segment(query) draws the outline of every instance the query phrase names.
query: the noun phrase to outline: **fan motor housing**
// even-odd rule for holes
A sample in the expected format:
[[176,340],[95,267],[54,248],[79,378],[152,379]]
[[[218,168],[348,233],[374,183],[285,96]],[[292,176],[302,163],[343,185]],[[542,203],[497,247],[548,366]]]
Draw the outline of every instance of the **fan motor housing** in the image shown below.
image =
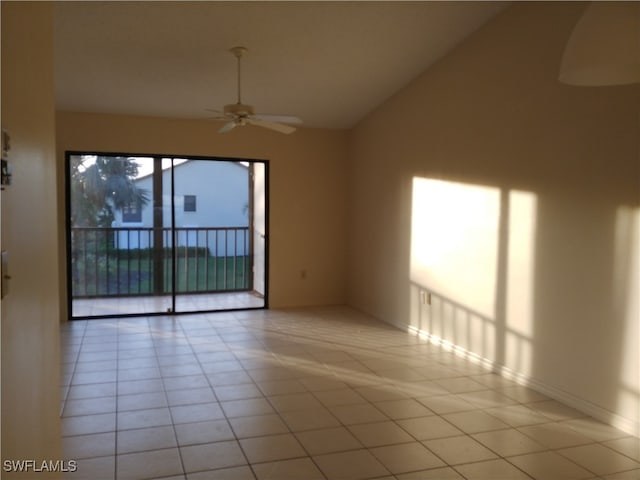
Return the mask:
[[252,106],[239,103],[234,104],[224,105],[224,113],[236,116],[243,117],[254,115],[254,109]]

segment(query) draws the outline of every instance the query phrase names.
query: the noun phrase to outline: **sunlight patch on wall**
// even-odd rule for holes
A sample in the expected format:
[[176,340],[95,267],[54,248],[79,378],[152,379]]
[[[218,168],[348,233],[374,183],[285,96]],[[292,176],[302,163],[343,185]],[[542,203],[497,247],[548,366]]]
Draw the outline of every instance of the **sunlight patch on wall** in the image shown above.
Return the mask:
[[444,297],[486,317],[493,318],[495,313],[497,249],[500,206],[500,191],[495,188],[423,178],[414,177],[413,184],[410,276],[413,282],[426,287]]
[[531,373],[531,362],[533,355],[532,346],[530,340],[534,333],[533,316],[533,302],[535,263],[535,237],[537,206],[537,197],[529,192],[513,190],[509,192],[508,199],[508,250],[506,292],[506,327],[505,364],[525,375]]
[[619,322],[612,322],[612,328],[616,326],[621,329],[618,333],[623,340],[621,351],[620,376],[620,388],[618,398],[619,411],[623,413],[635,423],[634,429],[636,435],[640,434],[640,356],[638,350],[638,345],[640,341],[640,306],[639,302],[640,282],[640,209],[623,206],[618,209],[616,217],[615,240],[615,252],[612,284],[614,295],[613,299],[614,315]]

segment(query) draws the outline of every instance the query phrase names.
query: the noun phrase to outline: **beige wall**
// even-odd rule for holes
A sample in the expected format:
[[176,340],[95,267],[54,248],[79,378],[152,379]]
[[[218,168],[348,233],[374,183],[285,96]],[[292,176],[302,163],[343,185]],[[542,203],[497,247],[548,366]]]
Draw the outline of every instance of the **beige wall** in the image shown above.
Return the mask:
[[[60,449],[59,346],[58,290],[57,286],[58,266],[56,228],[56,173],[55,158],[52,29],[52,5],[43,3],[2,3],[2,125],[11,135],[10,159],[13,166],[13,184],[2,191],[2,249],[9,251],[10,291],[1,304],[2,426],[2,460],[57,460],[62,458]],[[58,478],[46,473],[11,474],[3,471],[2,478]]]
[[563,47],[585,4],[548,2],[516,3],[369,116],[353,131],[350,144],[350,196],[349,303],[386,321],[423,332],[538,388],[614,424],[638,433],[640,402],[638,282],[640,230],[640,86],[580,88],[561,85],[556,81]]
[[[64,152],[68,150],[233,157],[268,160],[270,171],[270,221],[269,298],[271,307],[335,304],[346,302],[346,245],[344,241],[346,230],[346,180],[345,176],[347,131],[300,128],[289,136],[254,127],[241,128],[224,135],[216,133],[219,124],[212,121],[183,120],[64,112],[58,112],[56,125],[59,175],[63,176]],[[62,212],[64,187],[61,182],[59,203]],[[64,231],[64,218],[60,217],[60,230]]]

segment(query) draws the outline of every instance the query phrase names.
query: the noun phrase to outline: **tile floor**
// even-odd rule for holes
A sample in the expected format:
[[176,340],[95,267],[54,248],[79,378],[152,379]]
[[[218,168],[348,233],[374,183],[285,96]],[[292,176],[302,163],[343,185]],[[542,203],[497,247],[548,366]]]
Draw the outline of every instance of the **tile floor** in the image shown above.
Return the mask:
[[63,374],[62,421],[65,458],[78,460],[78,470],[65,478],[95,480],[165,479],[170,480],[242,479],[307,480],[393,479],[404,480],[449,479],[598,479],[617,480],[640,479],[640,440],[587,417],[570,408],[488,372],[419,339],[345,307],[286,310],[265,310],[170,317],[127,318],[68,322],[62,330]]

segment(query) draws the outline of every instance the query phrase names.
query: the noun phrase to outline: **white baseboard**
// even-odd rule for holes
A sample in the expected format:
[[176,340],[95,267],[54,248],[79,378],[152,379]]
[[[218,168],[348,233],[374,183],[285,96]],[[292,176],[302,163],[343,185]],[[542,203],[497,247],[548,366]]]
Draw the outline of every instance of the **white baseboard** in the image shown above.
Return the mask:
[[473,352],[469,351],[438,336],[409,325],[404,328],[410,333],[418,336],[460,357],[482,366],[491,372],[524,386],[586,414],[600,421],[634,436],[640,437],[640,422],[627,418],[603,408],[584,399],[535,379],[485,358]]

